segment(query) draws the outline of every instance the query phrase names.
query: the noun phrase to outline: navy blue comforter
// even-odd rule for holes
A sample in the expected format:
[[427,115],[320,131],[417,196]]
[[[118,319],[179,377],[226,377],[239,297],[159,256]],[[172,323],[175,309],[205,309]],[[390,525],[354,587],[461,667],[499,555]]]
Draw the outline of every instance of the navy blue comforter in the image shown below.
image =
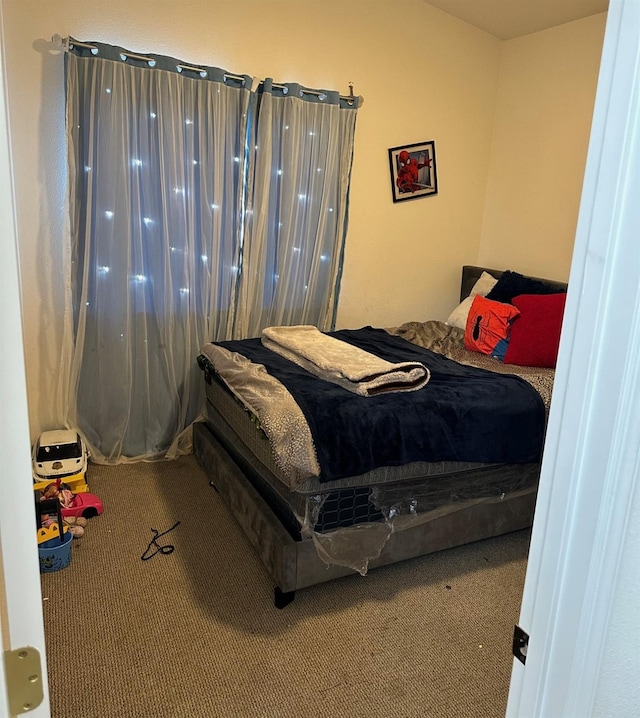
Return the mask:
[[367,327],[356,330],[341,330],[327,333],[391,362],[420,361],[431,371],[430,381],[419,391],[390,393],[363,397],[317,377],[262,346],[260,339],[218,342],[222,346],[265,366],[268,372],[284,384],[300,406],[309,423],[322,473],[321,480],[328,481],[361,474],[381,466],[395,466],[414,461],[457,461],[515,463],[538,462],[541,456],[545,426],[545,409],[539,394],[523,379],[514,375],[505,375],[463,365],[379,329]]

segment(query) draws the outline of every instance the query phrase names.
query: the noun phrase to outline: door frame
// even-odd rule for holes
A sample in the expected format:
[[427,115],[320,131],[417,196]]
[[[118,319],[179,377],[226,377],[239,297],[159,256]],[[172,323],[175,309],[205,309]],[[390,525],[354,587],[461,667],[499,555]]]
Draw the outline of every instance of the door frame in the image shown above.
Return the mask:
[[640,93],[637,82],[640,59],[640,3],[636,0],[610,0],[560,347],[519,624],[530,637],[525,665],[514,659],[507,711],[508,718],[592,715],[624,546],[640,457],[640,254],[637,249],[640,232],[637,189],[640,184]]
[[[2,8],[0,3],[0,185],[0,227],[2,231],[0,242],[0,266],[2,270],[0,289],[1,346],[0,351],[0,455],[2,498],[0,505],[0,638],[3,652],[30,646],[39,652],[44,699],[40,705],[29,712],[30,717],[48,718],[50,714],[41,585],[40,580],[30,453],[30,439],[24,354],[19,268],[8,114],[6,100],[6,80],[4,50],[4,26]],[[4,659],[0,663],[0,716],[10,716],[9,712]]]

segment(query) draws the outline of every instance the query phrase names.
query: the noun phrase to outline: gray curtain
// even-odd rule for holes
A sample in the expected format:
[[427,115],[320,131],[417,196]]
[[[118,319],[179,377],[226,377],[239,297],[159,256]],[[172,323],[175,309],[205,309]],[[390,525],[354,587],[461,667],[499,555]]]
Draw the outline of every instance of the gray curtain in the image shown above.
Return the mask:
[[98,43],[72,45],[66,56],[70,286],[64,364],[63,414],[69,426],[77,427],[85,437],[95,462],[158,459],[176,453],[179,438],[204,409],[203,383],[195,358],[206,341],[255,336],[268,324],[311,324],[330,329],[335,311],[346,227],[349,179],[358,99],[340,98],[337,93],[310,91],[295,85],[276,85],[211,67],[197,67],[169,57],[133,55],[124,49]]

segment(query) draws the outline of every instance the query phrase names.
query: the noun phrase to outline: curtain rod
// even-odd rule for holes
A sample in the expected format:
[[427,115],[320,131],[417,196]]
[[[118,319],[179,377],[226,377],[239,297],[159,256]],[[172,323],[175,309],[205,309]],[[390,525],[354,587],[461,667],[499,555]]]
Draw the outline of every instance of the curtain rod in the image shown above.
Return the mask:
[[[94,45],[76,40],[69,36],[64,38],[58,34],[52,35],[52,43],[66,52],[69,52],[74,46],[84,48],[90,50],[93,55],[98,54],[99,48]],[[120,54],[123,61],[129,58],[146,62],[152,67],[156,65],[156,60],[151,56],[134,53],[124,49]],[[206,68],[179,63],[176,67],[178,72],[187,71],[198,73],[204,78],[208,74]],[[224,72],[224,80],[228,79],[245,82],[244,76],[226,72]],[[340,95],[340,99],[353,102],[355,99],[353,84],[349,82],[349,96],[344,96]],[[322,91],[308,89],[304,88],[304,93],[316,96],[323,99],[327,94]],[[284,84],[272,82],[272,87],[283,90],[288,87]],[[262,80],[259,84],[263,84]]]

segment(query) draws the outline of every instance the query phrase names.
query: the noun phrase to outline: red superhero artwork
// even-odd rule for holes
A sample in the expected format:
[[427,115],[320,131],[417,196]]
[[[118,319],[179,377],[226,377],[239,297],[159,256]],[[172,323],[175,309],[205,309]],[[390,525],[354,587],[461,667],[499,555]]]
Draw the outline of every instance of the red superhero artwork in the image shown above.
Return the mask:
[[404,193],[413,193],[431,186],[424,182],[420,182],[419,170],[425,167],[431,167],[431,159],[424,153],[419,153],[419,161],[406,150],[402,150],[398,155],[397,166],[398,164],[396,182],[399,192]]
[[389,158],[391,178],[392,196],[394,202],[438,194],[438,185],[436,165],[435,140],[395,147],[389,148]]

